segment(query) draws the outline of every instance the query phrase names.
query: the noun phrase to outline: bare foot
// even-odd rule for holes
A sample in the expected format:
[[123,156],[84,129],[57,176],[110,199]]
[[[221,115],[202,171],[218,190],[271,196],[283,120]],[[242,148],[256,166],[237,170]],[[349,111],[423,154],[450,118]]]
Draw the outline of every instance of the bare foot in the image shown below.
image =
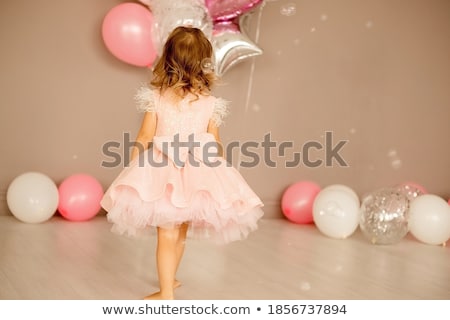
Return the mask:
[[144,300],[174,300],[174,298],[173,294],[171,295],[164,295],[160,292],[155,292],[157,293],[154,293],[145,297],[144,296]]
[[[158,292],[154,293],[145,297],[144,296],[144,300],[172,300],[175,298],[169,296],[167,297],[163,297],[161,294],[161,292]],[[181,282],[179,280],[175,280],[174,283],[173,287],[174,289],[177,288],[181,286]]]

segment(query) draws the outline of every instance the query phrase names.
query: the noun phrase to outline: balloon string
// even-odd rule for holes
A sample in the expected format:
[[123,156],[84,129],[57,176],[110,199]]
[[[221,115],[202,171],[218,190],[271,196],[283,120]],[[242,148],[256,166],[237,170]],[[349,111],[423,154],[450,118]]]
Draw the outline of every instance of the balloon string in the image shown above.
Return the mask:
[[250,99],[252,91],[253,85],[253,76],[255,68],[255,61],[253,58],[250,69],[250,73],[248,83],[248,87],[245,105],[245,113],[247,113],[249,108]]
[[[249,109],[250,100],[252,92],[255,66],[255,58],[252,58],[252,62],[251,62],[249,78],[248,82],[248,86],[245,104],[244,113],[247,114]],[[255,44],[258,44],[260,33],[260,27],[262,14],[262,10],[265,4],[264,0],[259,7],[259,9],[257,19],[255,37]],[[237,170],[240,171],[241,165],[241,152],[238,152],[238,157]],[[245,129],[245,125],[244,123],[244,127]]]
[[[246,101],[245,106],[245,112],[249,112],[248,111],[253,85],[253,78],[255,67],[255,58],[253,58],[252,61],[250,71]],[[259,40],[260,30],[260,26],[262,14],[262,10],[264,5],[264,1],[259,8],[259,10],[257,20],[255,36],[255,44],[258,44]]]

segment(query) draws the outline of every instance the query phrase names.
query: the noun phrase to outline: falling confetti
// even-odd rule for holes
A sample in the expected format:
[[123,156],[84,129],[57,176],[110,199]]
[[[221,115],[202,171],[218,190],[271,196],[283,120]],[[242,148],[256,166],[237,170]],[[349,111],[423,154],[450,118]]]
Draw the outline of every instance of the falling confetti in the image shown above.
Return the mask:
[[328,16],[326,14],[322,14],[320,18],[322,22],[323,21],[327,21],[328,20]]
[[343,266],[341,265],[336,265],[335,267],[335,271],[338,272],[342,271],[343,270]]
[[285,16],[292,16],[296,14],[296,4],[294,3],[288,3],[281,6],[280,11],[281,14]]
[[310,31],[313,32],[317,31],[316,30],[315,26],[314,28],[313,26]]
[[397,150],[395,149],[390,149],[387,154],[387,155],[390,159],[390,163],[392,168],[395,169],[400,169],[402,166],[402,162],[398,155]]
[[307,291],[311,289],[311,286],[309,282],[305,281],[303,281],[302,283],[301,281],[300,287],[302,291]]
[[391,165],[393,169],[400,169],[402,166],[402,161],[399,159],[395,159],[391,161]]
[[204,58],[201,62],[201,68],[204,73],[209,73],[214,72],[214,64],[212,60],[213,59],[208,58]]
[[259,105],[255,103],[252,107],[253,111],[255,112],[259,112],[261,109],[260,105]]
[[369,20],[370,21],[367,21],[365,25],[367,29],[368,28],[369,29],[373,27],[373,22]]
[[394,149],[390,149],[388,152],[388,157],[393,157],[397,156],[397,151]]

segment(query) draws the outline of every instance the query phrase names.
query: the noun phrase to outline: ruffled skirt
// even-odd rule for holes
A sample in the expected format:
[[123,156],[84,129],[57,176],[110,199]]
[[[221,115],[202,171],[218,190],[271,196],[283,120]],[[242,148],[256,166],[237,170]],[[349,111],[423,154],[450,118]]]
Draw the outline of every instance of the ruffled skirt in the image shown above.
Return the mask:
[[[218,243],[225,243],[246,238],[249,233],[257,229],[257,221],[263,216],[262,203],[237,170],[221,158],[216,158],[215,166],[207,165],[200,161],[185,161],[184,166],[179,167],[158,149],[153,148],[144,152],[119,174],[105,193],[101,203],[102,207],[107,211],[107,219],[113,224],[112,231],[116,233],[132,236],[141,236],[149,233],[152,227],[173,228],[184,223],[189,224],[188,237],[199,239],[208,239]],[[154,163],[165,163],[165,165],[154,165]]]

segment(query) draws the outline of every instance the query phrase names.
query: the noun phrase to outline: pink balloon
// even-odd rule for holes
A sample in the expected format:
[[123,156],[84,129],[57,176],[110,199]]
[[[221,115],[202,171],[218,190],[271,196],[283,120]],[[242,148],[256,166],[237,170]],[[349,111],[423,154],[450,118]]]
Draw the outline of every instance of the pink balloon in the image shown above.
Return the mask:
[[58,189],[59,195],[59,199],[58,210],[61,215],[68,220],[73,221],[85,221],[94,217],[101,210],[100,201],[104,194],[102,186],[96,179],[89,175],[85,174],[76,174],[65,179],[60,185]]
[[263,1],[261,0],[205,0],[206,7],[207,7],[214,22],[215,21],[228,21],[233,19],[249,11],[255,7]]
[[102,34],[105,45],[114,56],[122,61],[136,66],[145,67],[150,67],[156,58],[157,54],[153,44],[152,37],[153,17],[152,13],[148,9],[141,5],[136,3],[123,3],[114,7],[108,12],[103,21],[102,30]]
[[307,224],[313,222],[313,205],[315,198],[321,189],[320,186],[313,182],[309,181],[300,181],[289,186],[283,194],[281,203],[283,215],[292,222],[299,224]]

